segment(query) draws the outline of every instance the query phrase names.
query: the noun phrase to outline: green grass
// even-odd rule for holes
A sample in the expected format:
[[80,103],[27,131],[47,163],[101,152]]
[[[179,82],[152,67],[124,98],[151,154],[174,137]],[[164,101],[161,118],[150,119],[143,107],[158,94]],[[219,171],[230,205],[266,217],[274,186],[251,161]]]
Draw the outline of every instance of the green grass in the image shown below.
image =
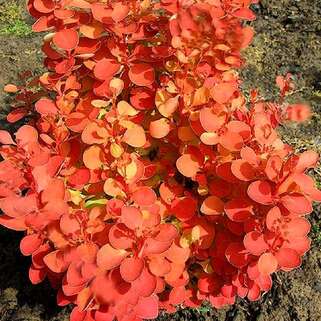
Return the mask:
[[24,2],[20,1],[7,1],[0,9],[0,35],[13,35],[23,37],[30,35],[32,32],[31,26],[25,21],[23,16],[24,12],[23,5],[24,7]]

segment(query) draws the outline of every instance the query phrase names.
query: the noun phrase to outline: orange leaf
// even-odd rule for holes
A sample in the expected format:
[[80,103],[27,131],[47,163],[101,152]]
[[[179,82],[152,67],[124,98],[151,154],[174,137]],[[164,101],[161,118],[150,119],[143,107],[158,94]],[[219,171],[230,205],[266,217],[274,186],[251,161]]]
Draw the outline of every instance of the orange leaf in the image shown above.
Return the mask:
[[187,177],[189,177],[191,178],[195,176],[200,169],[200,165],[197,159],[193,155],[189,154],[184,154],[179,158],[177,159],[176,164],[177,168],[181,174]]
[[145,186],[147,187],[141,187],[135,191],[132,195],[132,200],[137,204],[140,206],[149,206],[153,204],[154,204],[157,199],[157,197],[154,191],[154,190],[149,187]]
[[140,275],[141,274],[144,267],[144,262],[142,259],[134,257],[130,257],[132,258],[125,258],[122,262],[120,266],[120,273],[123,279],[127,282],[131,282],[137,279]]
[[38,101],[37,101],[35,105],[35,110],[36,108],[37,112],[44,116],[53,114],[53,115],[57,114],[58,111],[56,106],[54,102],[52,100],[45,98],[43,98]]
[[100,248],[97,254],[97,263],[98,267],[104,270],[110,270],[120,265],[121,263],[127,255],[128,254],[126,251],[113,248],[111,245],[107,244]]
[[125,194],[123,191],[123,186],[116,180],[112,178],[109,178],[105,181],[104,186],[104,192],[108,195],[114,197],[120,196],[124,196]]
[[242,19],[252,21],[256,19],[256,17],[254,13],[248,8],[242,8],[238,9],[232,13],[233,16]]
[[121,66],[115,59],[109,58],[103,58],[97,62],[94,68],[94,75],[97,79],[102,80],[107,80],[112,78],[115,74],[119,72]]
[[117,106],[117,110],[119,114],[119,115],[124,116],[136,116],[138,113],[138,111],[134,108],[127,102],[123,100],[122,100],[118,102]]
[[19,90],[17,86],[13,84],[8,84],[4,86],[4,91],[8,93],[15,93],[19,91],[17,90]]
[[254,179],[256,175],[256,172],[254,168],[246,161],[239,159],[232,161],[231,168],[233,175],[242,181],[249,181]]
[[4,130],[0,130],[0,144],[11,145],[15,145],[15,143],[12,138],[9,132],[8,132]]
[[218,130],[223,126],[225,122],[227,117],[225,113],[216,114],[212,109],[208,108],[202,108],[199,115],[200,119],[200,122],[203,128],[208,132],[214,132]]
[[100,147],[95,145],[96,146],[91,146],[84,151],[83,156],[83,160],[84,164],[88,169],[92,169],[92,170],[100,168],[103,163],[103,155],[102,151]]
[[94,22],[93,24],[87,25],[84,24],[80,25],[79,31],[86,37],[90,39],[97,39],[101,36],[104,31],[104,29],[101,23],[97,22]]
[[123,137],[123,141],[129,145],[133,147],[139,148],[144,146],[146,143],[146,137],[144,129],[139,125],[134,124],[132,127],[127,129]]
[[159,139],[164,137],[168,135],[170,131],[170,127],[171,128],[169,120],[165,118],[162,118],[155,121],[150,122],[150,128],[149,126],[150,135],[155,138]]
[[148,64],[144,63],[136,63],[138,64],[133,64],[130,68],[129,73],[129,77],[131,81],[135,84],[139,86],[148,86],[152,84],[154,82],[155,78],[155,73],[153,67]]
[[34,8],[38,11],[42,13],[49,13],[53,11],[55,7],[55,4],[53,0],[35,0],[33,3]]
[[273,203],[272,191],[271,186],[268,181],[255,181],[250,184],[248,188],[248,195],[250,198],[258,203],[265,205],[268,205]]
[[219,215],[223,213],[224,209],[224,203],[222,200],[215,196],[210,196],[206,198],[202,204],[201,209],[200,209],[203,214],[208,215]]
[[68,51],[75,49],[77,46],[79,41],[79,37],[77,32],[73,29],[65,29],[60,31],[59,31],[54,35],[53,39],[53,43],[59,48]]
[[233,84],[229,83],[222,83],[215,85],[211,90],[211,95],[214,100],[221,104],[224,104],[228,102],[232,97],[235,91],[235,87]]
[[115,22],[119,22],[126,18],[129,12],[129,6],[121,3],[117,3],[114,8],[112,12],[111,17]]
[[266,275],[272,274],[272,273],[276,271],[278,266],[278,262],[275,256],[271,253],[265,253],[261,255],[258,262],[258,269],[261,274]]
[[143,216],[140,210],[135,207],[131,206],[123,206],[121,210],[121,222],[125,224],[129,229],[134,230],[141,227],[143,222]]

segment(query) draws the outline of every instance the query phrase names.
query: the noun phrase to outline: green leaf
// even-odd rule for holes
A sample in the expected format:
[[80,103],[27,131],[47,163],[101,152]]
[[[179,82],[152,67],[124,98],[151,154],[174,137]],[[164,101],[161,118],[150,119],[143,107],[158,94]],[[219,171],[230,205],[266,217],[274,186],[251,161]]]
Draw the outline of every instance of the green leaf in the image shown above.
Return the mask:
[[87,208],[91,208],[99,206],[103,206],[106,205],[108,200],[104,198],[102,199],[90,199],[85,202],[85,207]]

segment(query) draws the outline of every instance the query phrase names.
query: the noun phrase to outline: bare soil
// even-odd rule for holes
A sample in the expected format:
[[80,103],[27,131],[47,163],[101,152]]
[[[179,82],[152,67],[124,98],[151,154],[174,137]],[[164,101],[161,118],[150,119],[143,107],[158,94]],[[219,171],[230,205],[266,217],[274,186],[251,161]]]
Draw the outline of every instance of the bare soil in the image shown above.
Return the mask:
[[[256,30],[256,37],[253,44],[245,53],[249,62],[242,72],[244,82],[243,86],[246,91],[253,86],[258,87],[265,97],[272,98],[276,96],[275,76],[289,71],[297,76],[298,91],[290,99],[311,102],[315,113],[311,121],[306,126],[292,126],[283,130],[285,139],[295,145],[298,150],[311,147],[321,152],[321,134],[320,130],[321,116],[321,0],[261,0],[261,4],[253,6],[259,17],[253,24]],[[316,207],[311,217],[313,243],[311,251],[305,256],[302,266],[295,271],[288,273],[280,273],[274,277],[273,289],[258,302],[252,303],[243,300],[238,301],[236,305],[219,311],[206,307],[199,309],[183,309],[172,315],[161,314],[159,321],[207,320],[220,321],[321,321],[321,214],[320,207]],[[22,256],[19,251],[19,241],[22,235],[0,228],[0,321],[68,321],[70,307],[62,309],[56,306],[55,292],[46,282],[37,286],[31,285],[28,279],[28,268],[31,260]],[[0,87],[9,82],[17,82],[19,72],[30,70],[36,73],[41,71],[41,55],[40,46],[41,36],[37,35],[22,38],[13,36],[0,36]],[[8,103],[8,97],[0,93],[0,110],[5,110]],[[7,128],[6,124],[0,120],[0,128]],[[313,172],[319,181],[319,169]]]

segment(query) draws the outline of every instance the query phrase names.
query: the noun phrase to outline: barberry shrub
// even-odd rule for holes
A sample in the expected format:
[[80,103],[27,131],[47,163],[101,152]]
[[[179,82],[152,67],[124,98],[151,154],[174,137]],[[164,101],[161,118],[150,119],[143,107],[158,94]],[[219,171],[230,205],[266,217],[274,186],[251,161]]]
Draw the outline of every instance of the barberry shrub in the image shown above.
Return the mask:
[[[58,306],[74,304],[70,321],[136,321],[156,318],[160,309],[174,313],[178,305],[196,307],[208,300],[215,309],[233,303],[239,297],[255,301],[272,286],[271,275],[279,270],[289,271],[300,266],[302,257],[311,245],[308,236],[310,225],[305,216],[312,211],[312,201],[321,201],[321,194],[306,171],[316,166],[318,155],[311,150],[296,155],[292,148],[283,142],[277,132],[277,126],[286,121],[303,121],[309,117],[309,108],[301,104],[288,104],[285,97],[293,88],[290,75],[276,78],[281,93],[278,102],[267,102],[254,89],[247,98],[240,89],[240,81],[236,70],[244,65],[240,52],[252,41],[253,31],[244,21],[254,20],[255,16],[249,8],[256,0],[159,0],[102,1],[94,0],[28,0],[28,10],[36,20],[33,26],[35,32],[47,32],[42,46],[47,72],[23,86],[7,85],[5,91],[15,94],[16,103],[7,118],[11,124],[27,116],[28,122],[19,128],[13,137],[9,132],[1,130],[0,196],[1,226],[26,233],[20,244],[21,253],[32,258],[29,276],[32,283],[37,284],[47,277],[57,292]],[[34,90],[34,85],[41,85],[41,91]]]

